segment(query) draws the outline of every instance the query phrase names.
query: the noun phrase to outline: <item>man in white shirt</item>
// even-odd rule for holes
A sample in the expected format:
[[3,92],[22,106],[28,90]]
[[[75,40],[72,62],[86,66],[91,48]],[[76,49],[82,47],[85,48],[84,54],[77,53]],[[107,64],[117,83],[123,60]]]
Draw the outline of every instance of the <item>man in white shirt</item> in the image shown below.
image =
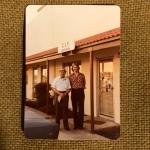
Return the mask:
[[69,98],[68,93],[69,93],[71,88],[69,78],[65,77],[66,72],[65,68],[61,68],[63,69],[60,69],[60,76],[55,78],[51,86],[53,90],[57,95],[56,108],[56,124],[57,122],[60,126],[60,122],[61,112],[63,116],[63,120],[64,128],[67,130],[69,130],[68,119],[68,106]]

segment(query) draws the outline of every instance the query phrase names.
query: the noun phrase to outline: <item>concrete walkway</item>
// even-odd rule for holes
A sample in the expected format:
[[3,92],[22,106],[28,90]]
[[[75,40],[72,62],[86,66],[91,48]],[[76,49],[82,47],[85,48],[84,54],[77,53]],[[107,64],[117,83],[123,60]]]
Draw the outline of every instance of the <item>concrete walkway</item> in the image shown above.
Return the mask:
[[[108,140],[108,139],[104,137],[97,134],[92,134],[85,126],[85,129],[81,130],[77,129],[79,130],[74,130],[73,127],[73,119],[69,119],[69,125],[71,130],[70,131],[64,130],[62,123],[62,119],[61,122],[60,129],[58,139],[61,140]],[[40,119],[44,122],[52,122],[54,121],[55,123],[55,119],[49,115],[46,114],[37,110],[26,106],[25,109],[25,121],[29,119],[31,119],[35,121],[38,119]]]

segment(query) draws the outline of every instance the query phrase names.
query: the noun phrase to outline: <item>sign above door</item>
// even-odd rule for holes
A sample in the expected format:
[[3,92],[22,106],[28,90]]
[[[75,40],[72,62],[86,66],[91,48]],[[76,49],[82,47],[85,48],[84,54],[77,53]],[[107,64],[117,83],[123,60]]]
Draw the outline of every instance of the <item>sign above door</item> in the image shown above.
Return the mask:
[[62,53],[74,50],[75,48],[75,42],[73,41],[69,41],[61,43],[58,47],[58,53]]

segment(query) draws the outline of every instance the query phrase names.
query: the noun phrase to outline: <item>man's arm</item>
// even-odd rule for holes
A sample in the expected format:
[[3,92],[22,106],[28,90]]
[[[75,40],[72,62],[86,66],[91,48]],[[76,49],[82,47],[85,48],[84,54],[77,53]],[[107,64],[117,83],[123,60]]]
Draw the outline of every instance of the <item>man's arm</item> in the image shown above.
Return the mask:
[[84,87],[86,90],[86,82],[85,75],[83,73],[84,81]]
[[52,87],[52,90],[56,93],[62,97],[64,96],[64,94],[59,92],[57,89]]
[[65,95],[69,94],[69,93],[71,90],[71,88],[66,91]]
[[57,89],[52,87],[52,90],[59,95],[61,94]]

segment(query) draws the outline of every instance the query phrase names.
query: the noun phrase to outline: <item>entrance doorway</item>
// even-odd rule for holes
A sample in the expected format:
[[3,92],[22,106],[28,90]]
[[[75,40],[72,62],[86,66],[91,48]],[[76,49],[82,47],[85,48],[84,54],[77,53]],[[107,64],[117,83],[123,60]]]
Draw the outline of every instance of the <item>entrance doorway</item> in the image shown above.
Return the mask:
[[99,107],[98,105],[99,112],[99,116],[111,118],[109,119],[113,119],[113,112],[114,114],[113,109],[113,60],[106,60],[104,61],[98,61],[98,76],[99,88],[98,101]]

